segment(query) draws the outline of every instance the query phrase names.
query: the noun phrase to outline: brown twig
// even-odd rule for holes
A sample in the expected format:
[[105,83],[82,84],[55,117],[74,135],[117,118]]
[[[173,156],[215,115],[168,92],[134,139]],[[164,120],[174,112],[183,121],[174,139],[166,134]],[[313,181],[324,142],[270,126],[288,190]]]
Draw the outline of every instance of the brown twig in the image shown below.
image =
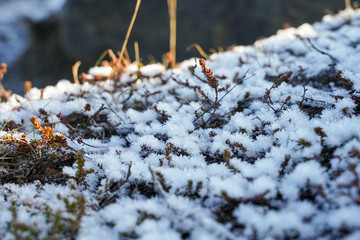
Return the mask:
[[305,96],[306,92],[308,89],[305,88],[305,86],[303,86],[304,89],[302,97],[302,100],[298,102],[298,105],[300,109],[302,108],[304,100],[305,100]]
[[270,95],[272,90],[279,87],[283,82],[288,81],[291,77],[293,73],[294,72],[290,71],[285,74],[281,75],[278,79],[278,80],[274,82],[272,86],[268,89],[266,89],[263,99],[268,106],[273,110],[275,114],[279,113],[288,102],[290,101],[291,97],[292,96],[288,96],[283,102],[283,103],[280,108],[276,109],[273,106],[273,102]]

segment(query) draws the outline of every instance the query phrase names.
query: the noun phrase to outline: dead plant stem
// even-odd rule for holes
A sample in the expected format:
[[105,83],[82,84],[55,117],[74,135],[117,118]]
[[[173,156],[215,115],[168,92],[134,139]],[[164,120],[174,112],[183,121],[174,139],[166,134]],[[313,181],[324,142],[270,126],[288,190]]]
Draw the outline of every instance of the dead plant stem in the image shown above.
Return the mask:
[[135,41],[134,44],[135,58],[136,63],[138,64],[140,63],[139,50],[139,45],[137,41]]
[[177,4],[177,0],[167,0],[169,12],[170,22],[170,53],[173,58],[174,58],[174,62],[176,62],[176,18]]
[[345,0],[345,9],[352,9],[351,2],[351,0]]
[[139,7],[141,3],[141,0],[137,0],[137,1],[134,13],[131,21],[126,35],[125,40],[122,46],[122,48],[119,54],[119,61],[121,64],[122,58],[123,60],[123,55],[126,48],[129,37],[135,21],[138,11]]

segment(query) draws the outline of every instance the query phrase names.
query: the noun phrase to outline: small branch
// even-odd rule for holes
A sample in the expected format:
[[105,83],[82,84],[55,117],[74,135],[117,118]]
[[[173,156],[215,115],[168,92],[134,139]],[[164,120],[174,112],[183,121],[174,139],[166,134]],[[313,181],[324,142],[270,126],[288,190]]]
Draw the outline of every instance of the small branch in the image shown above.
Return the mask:
[[127,173],[126,178],[117,183],[116,185],[111,188],[113,189],[112,192],[115,192],[110,195],[110,196],[105,199],[101,200],[101,201],[99,204],[100,208],[103,208],[108,205],[112,203],[119,197],[119,192],[116,190],[119,190],[124,184],[128,182],[131,175],[131,171],[132,163],[130,160],[130,162]]
[[96,117],[100,112],[106,109],[106,106],[105,108],[103,103],[100,108],[87,120],[90,121]]
[[335,64],[337,61],[337,59],[336,59],[331,55],[330,54],[323,51],[318,48],[313,44],[309,38],[307,38],[307,40],[313,49],[324,55],[328,56]]
[[301,110],[303,103],[305,99],[305,96],[307,90],[309,90],[304,87],[306,86],[303,86],[304,89],[302,97],[302,100],[298,102],[298,105]]
[[298,35],[296,35],[296,37],[303,41],[305,40],[309,43],[312,48],[321,54],[328,56],[333,62],[333,65],[338,62],[336,58],[335,58],[331,55],[328,53],[321,50],[314,45],[310,39],[311,38],[303,38],[302,36]]

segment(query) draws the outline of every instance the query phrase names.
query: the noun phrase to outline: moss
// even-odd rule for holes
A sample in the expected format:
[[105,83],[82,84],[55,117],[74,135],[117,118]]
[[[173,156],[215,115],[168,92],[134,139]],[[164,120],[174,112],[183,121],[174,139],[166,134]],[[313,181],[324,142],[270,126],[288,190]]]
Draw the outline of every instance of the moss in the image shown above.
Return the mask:
[[185,194],[184,195],[189,198],[192,199],[198,199],[202,198],[200,194],[200,192],[203,187],[203,182],[197,182],[195,186],[194,185],[193,180],[188,180],[188,182]]
[[119,238],[124,240],[129,239],[138,239],[139,237],[139,235],[134,231],[131,231],[127,232],[120,232],[119,234]]
[[[85,209],[86,201],[84,195],[78,191],[75,185],[72,185],[74,192],[71,196],[65,197],[58,195],[58,199],[65,204],[65,211],[57,210],[52,209],[46,202],[39,206],[28,204],[26,206],[29,213],[34,217],[38,215],[41,215],[45,217],[46,228],[40,228],[36,223],[21,222],[18,218],[18,206],[14,201],[9,209],[12,214],[12,218],[8,223],[7,227],[9,232],[13,235],[15,239],[30,239],[28,240],[38,239],[49,240],[76,239],[81,226],[81,220],[85,213]],[[40,232],[42,236],[40,239]]]
[[169,191],[172,187],[171,185],[167,185],[163,174],[162,173],[157,171],[156,173],[155,171],[155,174],[162,188],[167,192],[169,192]]
[[7,226],[8,230],[14,237],[14,238],[18,240],[22,239],[26,240],[39,239],[39,237],[41,230],[35,225],[31,225],[23,222],[19,222],[18,219],[18,213],[17,206],[15,202],[11,202],[13,203],[9,209],[12,215],[12,219],[8,222]]
[[312,146],[311,142],[307,141],[304,139],[300,139],[297,141],[298,145],[305,147],[303,148],[310,147]]
[[84,168],[85,164],[85,159],[82,153],[78,152],[75,157],[76,158],[77,170],[75,177],[78,183],[86,184],[85,179],[88,174],[96,172],[94,170],[94,169],[85,170]]

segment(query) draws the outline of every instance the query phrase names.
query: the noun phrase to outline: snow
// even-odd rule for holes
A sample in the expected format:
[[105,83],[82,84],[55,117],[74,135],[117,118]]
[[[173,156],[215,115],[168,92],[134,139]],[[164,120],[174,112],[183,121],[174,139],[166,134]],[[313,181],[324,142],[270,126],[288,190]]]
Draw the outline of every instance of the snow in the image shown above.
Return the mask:
[[162,73],[165,69],[165,67],[161,64],[149,64],[151,65],[146,65],[140,68],[140,71],[143,76],[150,77],[154,77]]
[[[321,22],[283,30],[270,38],[258,41],[252,46],[239,46],[227,52],[213,54],[206,61],[207,68],[211,68],[215,76],[227,76],[218,80],[219,86],[227,90],[218,92],[219,105],[213,115],[213,109],[216,93],[207,83],[197,59],[189,59],[171,70],[157,63],[141,67],[132,63],[125,71],[119,81],[122,86],[114,90],[112,80],[100,81],[94,85],[87,83],[78,85],[62,79],[56,86],[47,86],[43,92],[33,87],[25,97],[14,95],[6,102],[0,103],[0,120],[3,124],[9,119],[25,128],[10,132],[6,127],[0,133],[0,139],[9,134],[18,140],[22,132],[27,133],[26,141],[41,137],[32,131],[31,115],[54,125],[54,130],[65,136],[72,151],[81,152],[85,160],[84,170],[95,170],[87,174],[85,183],[77,180],[79,162],[61,169],[71,179],[65,184],[35,181],[24,184],[4,183],[0,186],[0,239],[15,239],[11,223],[26,223],[41,230],[40,238],[45,238],[53,226],[44,209],[64,211],[64,216],[77,219],[73,212],[67,212],[66,201],[76,202],[80,195],[86,199],[85,214],[80,220],[80,228],[75,239],[252,239],[358,239],[360,234],[358,217],[360,213],[360,133],[358,129],[360,125],[360,76],[358,56],[360,52],[358,45],[360,10],[346,10],[334,16],[325,16]],[[88,76],[108,76],[112,70],[109,66],[89,69]],[[68,118],[80,116],[70,127],[60,120],[59,113]],[[199,87],[210,100],[205,99],[198,90],[179,85],[173,80]],[[292,75],[277,87],[275,82],[291,71]],[[348,80],[353,86],[342,85]],[[18,232],[24,238],[28,232]],[[266,90],[271,100],[266,101]],[[17,218],[12,213],[16,206]]]
[[10,65],[20,57],[27,49],[31,42],[28,24],[22,19],[28,19],[34,22],[40,22],[52,15],[57,13],[62,9],[66,2],[66,0],[1,0],[0,5],[0,60]]
[[93,76],[102,76],[106,77],[110,75],[112,71],[112,67],[108,67],[102,66],[104,67],[100,67],[96,66],[98,67],[93,67],[89,69],[89,74]]
[[46,18],[50,15],[57,12],[62,9],[67,0],[45,0],[47,1],[41,0],[6,0],[1,2],[0,7],[0,22],[9,22],[17,20],[19,18],[28,18],[34,21],[40,21]]

